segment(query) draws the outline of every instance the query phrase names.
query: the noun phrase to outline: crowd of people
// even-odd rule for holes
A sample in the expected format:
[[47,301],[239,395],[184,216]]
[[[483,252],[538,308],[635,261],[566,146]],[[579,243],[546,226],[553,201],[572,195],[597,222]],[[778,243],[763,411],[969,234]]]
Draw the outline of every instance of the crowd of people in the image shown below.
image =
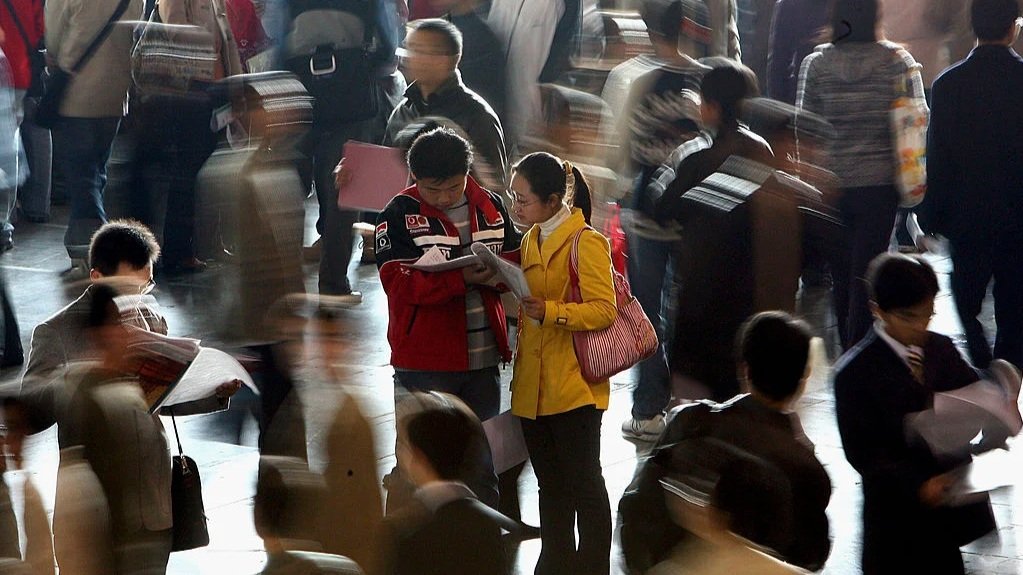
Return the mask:
[[[25,364],[20,393],[3,402],[10,464],[20,465],[22,440],[57,424],[60,459],[53,519],[19,527],[0,493],[0,551],[32,573],[166,573],[170,552],[189,548],[178,499],[184,457],[173,460],[161,417],[217,412],[255,401],[261,454],[253,518],[270,558],[263,573],[499,574],[511,569],[510,541],[540,537],[536,575],[611,573],[613,512],[600,465],[601,429],[611,396],[609,376],[593,377],[595,355],[621,356],[616,344],[585,352],[587,335],[612,333],[618,347],[632,344],[623,305],[634,295],[660,342],[636,363],[632,407],[621,434],[649,448],[617,509],[624,563],[632,573],[794,573],[823,569],[832,545],[827,513],[832,485],[794,411],[810,374],[812,329],[797,316],[798,302],[813,290],[829,291],[836,328],[833,379],[838,428],[847,460],[862,478],[863,573],[965,573],[960,547],[996,528],[988,496],[955,499],[962,468],[972,451],[999,448],[1006,437],[991,436],[953,456],[937,453],[908,427],[909,416],[931,409],[934,395],[1010,374],[1018,396],[1023,352],[1023,201],[1018,131],[1023,115],[1011,89],[1023,82],[1023,60],[1013,50],[1023,24],[1018,0],[178,0],[2,0],[0,28],[0,253],[14,249],[16,226],[49,222],[51,203],[68,203],[66,278],[90,283],[80,297],[34,328],[25,354],[3,284],[3,366]],[[326,471],[310,470],[293,346],[308,259],[319,261],[315,322],[330,362],[330,324],[362,299],[348,272],[358,236],[377,267],[387,306],[397,434],[394,469],[380,483],[370,428],[354,400],[344,400],[330,429]],[[170,331],[152,295],[156,277],[206,272],[214,261],[229,277],[230,303],[216,329],[254,380],[258,400],[232,375],[189,402],[153,403],[136,344]],[[904,200],[905,152],[891,109],[908,100],[925,116],[926,190],[922,203]],[[951,291],[966,337],[966,358],[946,336],[930,332],[938,279],[922,252],[943,236],[952,262]],[[384,146],[407,166],[407,188],[387,189],[377,210],[350,201],[356,185],[394,179],[346,156],[353,143]],[[517,492],[524,461],[496,461],[494,429],[521,438],[539,486],[539,528],[522,523]],[[979,316],[992,280],[996,330],[992,348]],[[306,246],[304,201],[316,194],[318,241]],[[510,370],[511,413],[501,414],[502,369]],[[315,520],[323,508],[345,516],[344,526]]]

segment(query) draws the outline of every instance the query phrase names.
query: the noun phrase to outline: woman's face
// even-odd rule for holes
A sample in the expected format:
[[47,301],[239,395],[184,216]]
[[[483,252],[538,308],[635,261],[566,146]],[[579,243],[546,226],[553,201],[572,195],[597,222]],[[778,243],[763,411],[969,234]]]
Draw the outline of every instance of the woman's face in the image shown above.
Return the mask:
[[560,196],[553,195],[549,196],[546,202],[534,193],[529,182],[518,174],[514,174],[512,178],[509,190],[512,201],[512,213],[516,221],[526,225],[531,225],[545,222],[560,210],[562,204]]

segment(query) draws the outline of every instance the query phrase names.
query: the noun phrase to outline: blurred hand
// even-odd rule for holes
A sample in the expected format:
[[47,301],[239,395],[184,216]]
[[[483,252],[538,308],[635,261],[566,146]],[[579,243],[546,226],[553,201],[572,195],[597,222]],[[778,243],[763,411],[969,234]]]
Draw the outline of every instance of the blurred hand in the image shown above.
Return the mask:
[[495,276],[495,272],[482,265],[472,266],[463,268],[462,272],[464,281],[466,285],[480,285],[485,284]]
[[947,498],[950,489],[955,481],[955,476],[950,473],[935,476],[927,480],[919,489],[919,495],[921,502],[930,507],[937,507],[943,504]]
[[216,390],[216,396],[221,399],[227,399],[233,396],[241,387],[243,383],[241,380],[236,379],[232,381],[221,385]]
[[524,314],[529,317],[538,321],[542,322],[545,316],[546,306],[545,300],[539,297],[529,296],[521,300],[521,306]]
[[333,173],[335,180],[335,185],[339,192],[342,188],[350,183],[352,177],[351,170],[344,166],[344,158],[342,158],[334,169]]
[[4,43],[6,39],[6,36],[4,31],[3,28],[0,28],[0,43]]

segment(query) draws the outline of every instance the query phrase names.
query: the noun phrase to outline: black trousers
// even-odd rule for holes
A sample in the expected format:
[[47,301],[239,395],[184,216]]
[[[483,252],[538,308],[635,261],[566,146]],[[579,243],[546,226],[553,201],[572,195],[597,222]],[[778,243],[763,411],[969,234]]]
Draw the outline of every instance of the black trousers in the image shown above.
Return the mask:
[[[1023,237],[1010,237],[981,240],[950,242],[953,267],[951,278],[951,289],[959,317],[964,328],[970,359],[976,368],[986,369],[993,358],[1006,360],[1017,366],[1023,365],[1023,255],[1020,248]],[[993,291],[996,331],[993,354],[987,335],[979,318],[988,285],[994,279]]]
[[[535,571],[535,575],[557,575],[569,573],[584,573],[588,575],[608,574],[610,570],[611,530],[610,505],[600,463],[600,429],[603,412],[590,405],[564,413],[521,420],[524,437],[538,482],[541,538],[542,547]],[[574,535],[577,525],[579,534],[578,546]]]
[[897,214],[898,194],[893,185],[843,189],[839,204],[840,213],[846,228],[845,251],[833,255],[831,265],[833,284],[833,298],[840,339],[843,349],[851,348],[867,333],[873,321],[869,306],[865,274],[870,261],[878,255],[887,251]]

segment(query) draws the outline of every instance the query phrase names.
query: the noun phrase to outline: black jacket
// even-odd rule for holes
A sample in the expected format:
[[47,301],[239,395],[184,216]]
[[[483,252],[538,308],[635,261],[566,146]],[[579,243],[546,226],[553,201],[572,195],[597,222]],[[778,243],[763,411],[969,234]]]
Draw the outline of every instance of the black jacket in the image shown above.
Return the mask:
[[787,478],[793,495],[793,514],[791,526],[787,533],[775,533],[775,541],[759,541],[755,543],[772,546],[788,562],[812,570],[822,567],[830,550],[829,523],[825,511],[831,496],[831,484],[828,476],[799,427],[790,416],[767,408],[752,396],[739,395],[723,405],[707,401],[682,406],[668,424],[648,458],[642,461],[620,504],[623,551],[630,569],[643,571],[662,560],[686,532],[671,522],[659,481],[662,477],[686,474],[702,463],[678,455],[693,452],[694,443],[712,441],[727,444],[773,465]]
[[418,85],[413,82],[405,92],[405,96],[391,114],[387,124],[383,145],[407,149],[416,135],[425,127],[447,126],[461,131],[471,144],[476,158],[472,167],[473,174],[484,188],[501,191],[507,187],[507,158],[503,128],[497,115],[488,103],[462,83],[460,74],[457,70],[448,81],[427,98],[423,98]]
[[1019,126],[1023,125],[1023,108],[1019,101],[1019,94],[1023,93],[1023,59],[1008,47],[986,45],[975,48],[967,59],[946,70],[933,83],[927,153],[927,195],[917,211],[925,231],[943,234],[954,243],[963,242],[983,246],[1001,238],[1022,238],[1023,234],[1023,140],[1019,136]]
[[932,333],[924,349],[924,386],[916,382],[908,366],[887,343],[873,330],[837,362],[833,373],[838,424],[847,461],[861,474],[863,489],[863,565],[865,573],[955,573],[960,547],[994,528],[990,505],[986,497],[979,503],[955,507],[926,508],[920,501],[918,491],[925,481],[968,461],[938,462],[924,446],[911,443],[906,439],[905,420],[907,415],[927,409],[932,405],[934,392],[956,389],[978,380],[979,376],[963,358],[948,337]]

